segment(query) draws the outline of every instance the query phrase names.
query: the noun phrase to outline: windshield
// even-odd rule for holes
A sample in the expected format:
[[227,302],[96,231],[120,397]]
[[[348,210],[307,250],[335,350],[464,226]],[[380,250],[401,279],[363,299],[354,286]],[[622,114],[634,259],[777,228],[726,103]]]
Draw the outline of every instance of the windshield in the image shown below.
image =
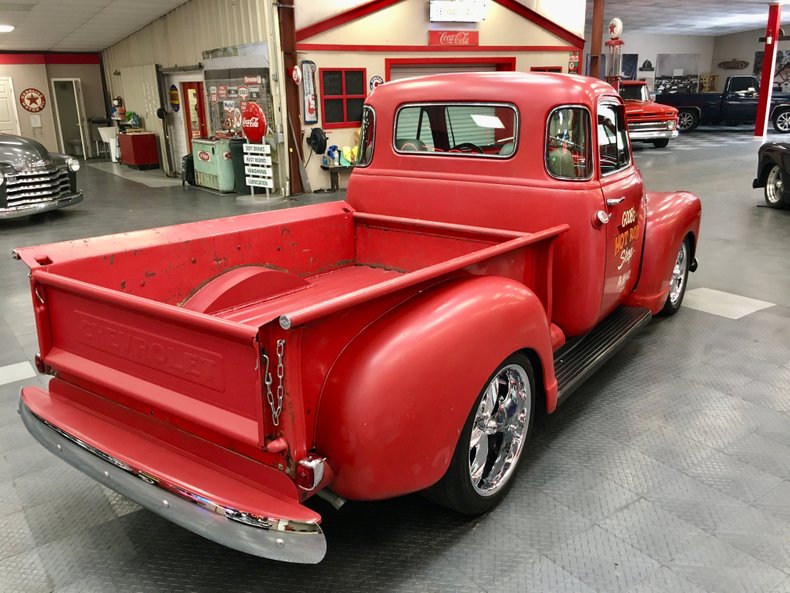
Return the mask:
[[619,92],[621,97],[625,100],[642,101],[644,102],[649,100],[648,90],[646,85],[622,85]]

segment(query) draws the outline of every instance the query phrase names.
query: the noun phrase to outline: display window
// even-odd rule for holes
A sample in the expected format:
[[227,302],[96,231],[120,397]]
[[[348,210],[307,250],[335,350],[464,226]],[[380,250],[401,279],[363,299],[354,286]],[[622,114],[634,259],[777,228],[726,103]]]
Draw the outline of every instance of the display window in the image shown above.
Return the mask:
[[323,112],[323,127],[330,129],[335,128],[358,127],[361,121],[363,105],[366,97],[365,89],[366,77],[366,69],[337,69],[321,68],[320,73],[320,78]]

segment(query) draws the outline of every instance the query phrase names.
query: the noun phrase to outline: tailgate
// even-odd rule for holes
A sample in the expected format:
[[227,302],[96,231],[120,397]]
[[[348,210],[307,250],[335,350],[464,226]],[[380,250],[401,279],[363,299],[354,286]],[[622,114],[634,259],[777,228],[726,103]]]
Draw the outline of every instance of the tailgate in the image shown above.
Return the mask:
[[104,288],[41,270],[33,270],[31,279],[42,361],[64,379],[141,413],[160,419],[235,450],[241,445],[259,448],[263,442],[261,415],[261,389],[257,329]]
[[50,384],[50,393],[35,387],[23,388],[18,410],[27,429],[46,448],[84,473],[153,512],[202,536],[232,548],[258,556],[293,562],[316,563],[323,558],[326,548],[325,538],[318,524],[321,516],[297,502],[295,492],[284,494],[283,474],[239,455],[220,450],[216,446],[183,434],[185,449],[165,445],[157,436],[139,427],[146,417],[127,410],[115,421],[109,420],[104,407],[113,405],[56,378]]

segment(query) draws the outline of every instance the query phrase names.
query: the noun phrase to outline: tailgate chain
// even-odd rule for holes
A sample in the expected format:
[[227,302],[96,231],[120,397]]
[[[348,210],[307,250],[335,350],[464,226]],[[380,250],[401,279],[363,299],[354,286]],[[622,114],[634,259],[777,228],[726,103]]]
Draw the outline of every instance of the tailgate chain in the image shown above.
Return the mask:
[[277,399],[276,405],[274,395],[271,388],[273,381],[272,375],[269,370],[270,366],[270,361],[269,357],[265,352],[261,353],[265,363],[264,377],[264,381],[266,389],[267,400],[271,408],[272,414],[272,421],[274,426],[279,426],[279,420],[282,409],[284,393],[283,379],[284,377],[284,355],[285,339],[278,339],[276,345],[276,349],[278,360],[276,372],[278,379],[278,385],[276,389]]

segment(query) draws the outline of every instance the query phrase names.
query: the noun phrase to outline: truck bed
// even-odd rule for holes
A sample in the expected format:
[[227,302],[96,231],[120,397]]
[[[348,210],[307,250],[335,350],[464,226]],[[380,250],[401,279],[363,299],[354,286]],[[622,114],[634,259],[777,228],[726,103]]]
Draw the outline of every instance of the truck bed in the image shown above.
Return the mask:
[[15,253],[31,267],[31,282],[43,365],[71,383],[131,409],[160,418],[188,432],[258,457],[266,437],[260,364],[262,349],[272,348],[271,324],[280,332],[355,306],[355,318],[361,313],[358,305],[453,274],[499,275],[514,278],[533,289],[550,313],[551,239],[566,229],[565,225],[532,234],[358,213],[342,202],[306,207],[20,249]]

